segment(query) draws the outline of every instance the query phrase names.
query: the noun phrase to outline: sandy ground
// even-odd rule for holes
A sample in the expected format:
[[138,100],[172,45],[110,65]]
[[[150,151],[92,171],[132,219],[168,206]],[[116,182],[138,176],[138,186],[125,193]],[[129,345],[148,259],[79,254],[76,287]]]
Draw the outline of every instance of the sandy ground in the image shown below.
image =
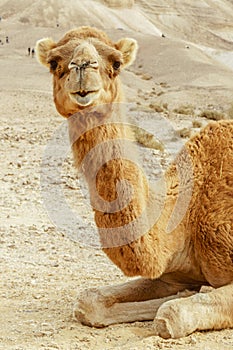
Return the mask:
[[[97,329],[86,327],[76,322],[72,316],[72,310],[77,294],[84,288],[122,282],[128,280],[106,257],[99,249],[85,245],[87,235],[96,230],[88,207],[85,201],[85,193],[80,192],[71,157],[68,157],[63,167],[61,182],[54,185],[62,187],[68,202],[83,217],[83,224],[79,229],[83,238],[82,242],[73,240],[54,225],[47,214],[41,196],[40,185],[41,161],[47,144],[54,131],[63,121],[53,106],[50,75],[32,58],[27,56],[27,47],[34,44],[35,40],[50,34],[56,37],[65,31],[61,28],[33,27],[4,21],[1,25],[0,35],[3,39],[6,33],[10,33],[10,44],[0,46],[0,114],[1,167],[0,172],[1,189],[0,264],[0,350],[31,350],[35,349],[90,350],[124,349],[131,350],[169,349],[176,350],[225,350],[233,348],[233,330],[197,332],[185,338],[177,340],[165,340],[153,335],[152,322],[137,322],[132,324],[116,325],[103,329]],[[128,99],[132,104],[129,115],[140,124],[156,133],[156,120],[161,116],[166,117],[175,133],[185,128],[187,136],[195,132],[209,121],[199,117],[200,111],[206,108],[226,114],[231,104],[233,87],[231,69],[193,45],[189,50],[184,42],[169,38],[165,41],[160,38],[141,33],[129,33],[140,41],[139,58],[131,69],[123,74],[123,78]],[[153,173],[153,158],[157,152],[140,147],[141,156],[148,169]],[[118,37],[122,35],[122,30],[116,29],[111,31],[113,36]],[[175,111],[174,107],[180,107],[181,114]],[[160,113],[156,112],[158,106],[162,107]],[[178,144],[185,140],[178,137]],[[184,114],[184,106],[190,110]]]

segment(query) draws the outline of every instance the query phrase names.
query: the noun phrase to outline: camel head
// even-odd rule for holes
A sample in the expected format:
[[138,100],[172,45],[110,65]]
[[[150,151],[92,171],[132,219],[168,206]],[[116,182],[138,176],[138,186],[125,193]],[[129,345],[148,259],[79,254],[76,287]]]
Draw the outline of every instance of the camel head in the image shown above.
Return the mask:
[[137,47],[137,43],[134,39],[124,38],[116,42],[111,41],[104,32],[90,27],[80,27],[66,33],[60,41],[56,42],[49,38],[45,38],[38,41],[36,47],[36,51],[37,57],[40,63],[48,67],[53,75],[53,87],[54,101],[57,109],[60,114],[67,117],[87,107],[106,103],[119,102],[121,99],[121,90],[119,76],[121,70],[133,63],[136,56]]

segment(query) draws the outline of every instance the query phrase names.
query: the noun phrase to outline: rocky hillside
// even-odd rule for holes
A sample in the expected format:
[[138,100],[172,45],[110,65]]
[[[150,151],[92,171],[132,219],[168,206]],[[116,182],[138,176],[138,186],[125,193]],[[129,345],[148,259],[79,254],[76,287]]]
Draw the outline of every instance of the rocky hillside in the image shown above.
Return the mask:
[[87,0],[83,1],[79,0],[0,0],[0,14],[2,18],[17,22],[43,27],[54,27],[58,24],[64,28],[68,28],[81,25],[93,25],[104,29],[113,28],[120,28],[137,32],[147,33],[168,36],[177,38],[199,44],[232,50],[233,32],[233,0],[201,0],[195,1],[183,0],[165,1],[155,0]]
[[[22,56],[29,45],[33,47],[36,41],[44,36],[50,36],[57,40],[68,29],[82,25],[88,25],[95,26],[106,31],[111,37],[116,38],[124,36],[130,36],[136,38],[139,43],[139,50],[137,60],[125,80],[131,91],[134,100],[135,98],[135,86],[146,92],[154,88],[154,84],[166,83],[167,87],[162,89],[161,97],[157,96],[158,102],[179,103],[192,100],[194,94],[194,101],[204,104],[207,100],[212,103],[218,100],[220,96],[228,101],[232,101],[233,37],[233,0],[198,0],[194,1],[184,0],[149,0],[18,0],[0,0],[0,15],[3,19],[0,23],[0,39],[4,41],[8,34],[12,45],[9,49],[9,54],[5,49],[0,51],[0,55],[8,55],[13,53]],[[179,93],[182,89],[182,99]]]

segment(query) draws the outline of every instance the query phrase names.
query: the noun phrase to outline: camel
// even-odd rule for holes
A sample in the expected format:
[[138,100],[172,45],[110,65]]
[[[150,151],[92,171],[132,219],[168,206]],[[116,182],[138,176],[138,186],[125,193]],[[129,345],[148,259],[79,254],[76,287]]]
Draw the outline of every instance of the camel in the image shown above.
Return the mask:
[[[226,121],[211,122],[197,134],[188,140],[183,149],[165,173],[166,195],[164,204],[160,213],[151,226],[144,223],[150,203],[157,203],[152,198],[146,176],[137,163],[124,157],[129,151],[130,128],[121,114],[121,103],[124,99],[119,73],[135,61],[138,46],[136,40],[129,38],[123,38],[114,43],[103,31],[90,27],[80,27],[69,31],[56,43],[50,37],[37,41],[36,52],[39,62],[49,68],[53,76],[54,102],[59,113],[68,119],[71,140],[74,157],[78,169],[83,172],[89,188],[91,201],[103,251],[122,270],[125,275],[133,278],[123,284],[85,290],[80,293],[74,309],[74,317],[83,324],[96,327],[103,327],[113,324],[149,320],[153,320],[154,334],[166,338],[177,338],[186,336],[198,330],[218,330],[233,327],[233,121]],[[180,191],[185,192],[192,181],[191,197],[187,209],[179,222],[173,226],[171,232],[167,231],[168,223],[175,210]],[[191,161],[192,169],[192,180],[188,175],[185,186],[181,186],[177,166],[185,169],[187,155]],[[156,215],[156,209],[151,208],[150,213]]]

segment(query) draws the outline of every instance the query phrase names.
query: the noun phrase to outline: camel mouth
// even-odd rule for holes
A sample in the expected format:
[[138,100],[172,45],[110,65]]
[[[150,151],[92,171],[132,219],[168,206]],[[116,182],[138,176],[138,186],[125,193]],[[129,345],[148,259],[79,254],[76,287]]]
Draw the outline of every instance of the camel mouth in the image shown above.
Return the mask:
[[92,91],[78,91],[73,94],[77,94],[81,97],[84,97],[90,93],[94,92]]
[[82,92],[77,92],[78,95],[82,97],[85,97],[89,92],[84,91]]
[[71,99],[77,103],[78,105],[85,106],[92,104],[99,96],[100,92],[100,90],[87,91],[83,90],[85,91],[81,91],[71,92],[70,95]]
[[79,91],[71,92],[71,95],[75,95],[73,96],[78,95],[81,97],[85,97],[89,94],[95,93],[98,91],[89,91],[81,90],[83,91]]

